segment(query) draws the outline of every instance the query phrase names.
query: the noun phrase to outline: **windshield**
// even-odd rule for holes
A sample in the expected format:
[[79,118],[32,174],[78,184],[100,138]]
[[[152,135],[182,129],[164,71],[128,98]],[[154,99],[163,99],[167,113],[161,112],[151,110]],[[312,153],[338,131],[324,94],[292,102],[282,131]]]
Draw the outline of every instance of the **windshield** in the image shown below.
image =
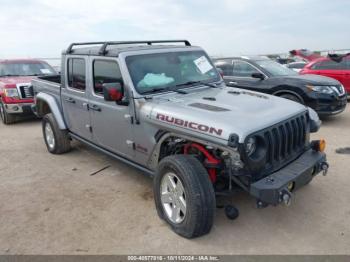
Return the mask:
[[188,84],[200,81],[204,83],[219,81],[220,77],[207,55],[202,51],[187,51],[183,52],[162,53],[141,55],[130,56],[125,59],[134,85],[137,91],[141,94],[153,92],[164,91],[170,88],[178,89],[183,88]]
[[268,72],[273,76],[280,76],[297,75],[298,73],[278,63],[271,60],[262,60],[258,61],[255,61],[257,64]]
[[4,63],[0,64],[0,77],[7,76],[27,76],[46,75],[51,75],[56,74],[53,68],[46,63],[40,62],[31,63],[31,62],[18,62],[14,63]]

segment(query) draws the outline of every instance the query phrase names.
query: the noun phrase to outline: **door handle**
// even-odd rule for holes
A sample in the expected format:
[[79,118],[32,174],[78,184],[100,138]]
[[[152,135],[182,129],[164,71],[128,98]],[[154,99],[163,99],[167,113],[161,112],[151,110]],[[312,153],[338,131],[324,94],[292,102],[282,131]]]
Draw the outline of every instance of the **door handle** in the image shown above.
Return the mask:
[[96,105],[90,105],[89,108],[90,109],[94,111],[96,111],[100,112],[101,110],[101,108]]
[[230,81],[229,84],[233,85],[237,85],[238,83],[234,81]]
[[70,103],[75,104],[76,101],[72,98],[67,98],[64,100]]

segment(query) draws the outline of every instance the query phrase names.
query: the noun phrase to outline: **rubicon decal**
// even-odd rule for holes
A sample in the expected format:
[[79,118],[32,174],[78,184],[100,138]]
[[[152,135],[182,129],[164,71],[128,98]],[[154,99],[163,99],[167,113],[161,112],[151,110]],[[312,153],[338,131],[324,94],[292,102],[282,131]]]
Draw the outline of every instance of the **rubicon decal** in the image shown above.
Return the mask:
[[220,136],[221,136],[223,131],[224,130],[213,127],[212,127],[202,124],[194,122],[188,121],[182,119],[176,118],[166,115],[158,113],[156,117],[156,119],[161,120],[159,121],[170,123],[174,125],[180,126],[203,132]]

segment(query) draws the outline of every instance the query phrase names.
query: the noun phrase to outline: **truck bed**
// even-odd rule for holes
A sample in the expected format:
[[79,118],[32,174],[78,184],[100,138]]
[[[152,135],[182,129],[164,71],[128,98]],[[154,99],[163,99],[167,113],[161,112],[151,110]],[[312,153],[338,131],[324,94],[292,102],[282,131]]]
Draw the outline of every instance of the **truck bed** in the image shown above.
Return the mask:
[[60,96],[61,80],[61,76],[59,75],[54,75],[52,76],[47,76],[39,77],[35,79],[32,80],[32,84],[34,93],[34,97],[36,97],[40,93],[48,94],[52,96],[56,99],[58,105],[60,105]]

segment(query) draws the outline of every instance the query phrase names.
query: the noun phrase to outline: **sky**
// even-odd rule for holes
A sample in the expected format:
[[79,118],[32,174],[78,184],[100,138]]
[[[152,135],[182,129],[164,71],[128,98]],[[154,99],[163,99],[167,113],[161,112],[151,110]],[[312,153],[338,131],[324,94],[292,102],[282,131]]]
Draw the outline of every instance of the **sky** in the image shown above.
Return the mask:
[[202,46],[210,55],[217,56],[266,54],[275,53],[285,53],[292,49],[305,48],[312,50],[323,50],[350,49],[350,0],[218,0],[214,1],[202,0],[102,0],[95,1],[90,0],[0,0],[0,58],[39,57],[59,57],[61,52],[72,42],[116,40],[188,39],[192,44]]

